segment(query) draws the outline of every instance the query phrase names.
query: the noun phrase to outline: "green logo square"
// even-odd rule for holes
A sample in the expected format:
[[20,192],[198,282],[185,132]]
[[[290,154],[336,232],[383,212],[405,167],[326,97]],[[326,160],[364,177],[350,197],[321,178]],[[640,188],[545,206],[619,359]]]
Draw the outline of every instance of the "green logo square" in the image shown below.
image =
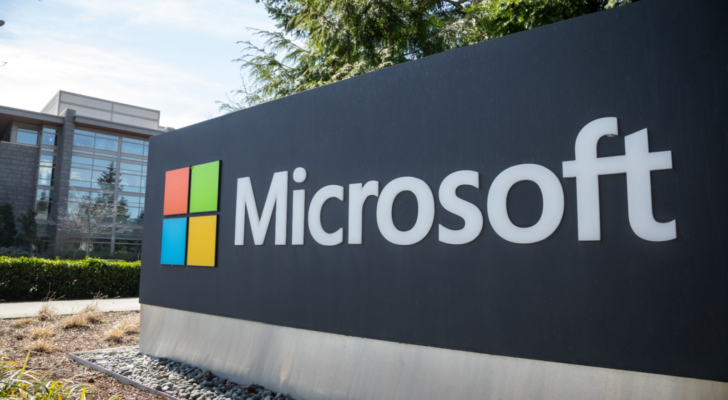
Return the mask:
[[218,197],[219,181],[220,161],[197,165],[191,167],[191,179],[189,213],[212,212],[218,211]]

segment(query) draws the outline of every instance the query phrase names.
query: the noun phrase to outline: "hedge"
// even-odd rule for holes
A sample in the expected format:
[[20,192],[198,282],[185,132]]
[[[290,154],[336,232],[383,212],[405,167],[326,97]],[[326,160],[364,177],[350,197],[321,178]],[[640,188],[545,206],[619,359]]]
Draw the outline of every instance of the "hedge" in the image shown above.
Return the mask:
[[0,256],[0,299],[7,301],[19,301],[42,300],[51,292],[55,298],[72,299],[90,299],[100,294],[110,297],[138,297],[141,265],[139,261],[134,262],[116,261],[89,258],[82,260],[51,260],[39,258],[15,257]]

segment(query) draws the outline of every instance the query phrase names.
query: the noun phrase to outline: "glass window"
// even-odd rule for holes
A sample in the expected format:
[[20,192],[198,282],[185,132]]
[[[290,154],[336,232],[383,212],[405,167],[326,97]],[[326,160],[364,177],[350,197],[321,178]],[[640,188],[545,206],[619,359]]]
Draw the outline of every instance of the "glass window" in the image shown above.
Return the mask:
[[121,166],[120,170],[123,174],[125,172],[132,173],[140,173],[142,170],[142,165],[138,164],[124,163],[123,162],[119,165]]
[[47,220],[50,212],[52,196],[52,190],[46,189],[37,189],[36,206],[36,213],[37,211],[36,219],[40,219]]
[[120,179],[119,186],[119,190],[127,192],[137,193],[141,193],[144,191],[142,190],[143,186],[142,177],[133,175],[123,175]]
[[53,134],[57,134],[59,130],[55,128],[51,128],[45,127],[44,129],[43,127],[43,132],[46,133]]
[[138,139],[134,139],[125,137],[121,139],[125,142],[134,143],[138,144],[142,144],[147,143],[143,140]]
[[93,165],[93,160],[92,158],[84,157],[73,155],[72,158],[72,165],[75,166],[89,166]]
[[54,165],[55,157],[51,155],[41,155],[40,158],[40,166],[43,167],[51,167]]
[[126,205],[134,207],[134,206],[138,206],[140,203],[143,204],[143,198],[137,197],[138,196],[124,195],[119,195],[118,197],[118,201],[120,205]]
[[93,148],[94,146],[94,138],[92,137],[88,137],[83,135],[75,134],[74,137],[73,142],[74,146],[78,146],[82,147]]
[[36,145],[38,144],[38,133],[34,131],[25,129],[18,129],[17,136],[17,143],[21,143],[25,144]]
[[48,186],[52,186],[53,184],[53,173],[54,169],[51,167],[40,167],[39,169],[39,173],[38,184],[41,185]]
[[141,239],[142,235],[142,229],[119,228],[117,228],[116,233],[116,238],[125,239]]
[[129,225],[139,225],[143,224],[143,218],[144,212],[143,208],[135,207],[119,207],[119,213],[117,216],[117,223]]
[[94,153],[89,151],[85,151],[77,149],[73,149],[74,153],[80,153],[89,155],[93,155]]
[[69,193],[69,200],[72,201],[82,201],[86,199],[91,199],[97,197],[98,194],[94,192],[82,191],[70,190]]
[[144,146],[144,150],[143,154],[144,156],[148,156],[148,145],[146,145]]
[[138,144],[128,143],[125,140],[122,144],[122,152],[125,153],[133,154],[138,155],[143,155],[144,153],[144,147],[142,144]]
[[106,171],[100,171],[94,170],[92,173],[92,187],[94,188],[106,190],[114,190],[115,184],[115,173]]
[[107,190],[114,190],[116,183],[116,172],[115,163],[104,160],[97,160],[94,161],[93,182],[93,187],[95,188]]
[[52,194],[53,190],[51,189],[38,189],[37,192],[37,198],[38,200],[49,201],[52,199]]
[[[110,227],[103,227],[98,229],[98,233],[93,237],[98,238],[106,238],[110,239],[111,238],[111,234],[112,228]],[[105,240],[107,241],[101,241],[105,243],[106,243],[104,252],[107,254],[109,253],[110,245],[110,240]]]
[[142,162],[143,160],[141,158],[133,157],[122,156],[121,158],[125,160],[129,160],[138,161]]
[[118,151],[118,140],[113,140],[101,138],[96,138],[95,148],[98,149],[110,151]]
[[98,133],[97,131],[96,136],[97,137],[111,139],[118,141],[119,137],[113,135]]
[[98,158],[94,158],[94,168],[97,169],[109,169],[116,170],[115,166],[116,162],[111,160]]
[[42,144],[45,145],[49,145],[56,146],[57,144],[57,135],[44,132],[42,136]]
[[71,170],[70,183],[72,186],[91,187],[92,175],[92,171],[90,170],[75,168],[72,167]]

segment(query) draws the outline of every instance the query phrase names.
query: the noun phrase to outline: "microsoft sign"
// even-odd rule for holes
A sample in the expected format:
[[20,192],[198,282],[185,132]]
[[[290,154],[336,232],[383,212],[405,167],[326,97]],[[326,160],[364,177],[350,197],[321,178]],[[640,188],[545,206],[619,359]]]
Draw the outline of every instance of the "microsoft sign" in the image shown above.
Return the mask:
[[633,4],[409,62],[242,110],[151,138],[140,294],[142,306],[141,351],[203,367],[236,382],[256,382],[297,398],[338,399],[502,398],[507,399],[626,398],[643,399],[728,398],[728,302],[727,277],[728,172],[728,73],[728,7],[721,1],[642,0]]

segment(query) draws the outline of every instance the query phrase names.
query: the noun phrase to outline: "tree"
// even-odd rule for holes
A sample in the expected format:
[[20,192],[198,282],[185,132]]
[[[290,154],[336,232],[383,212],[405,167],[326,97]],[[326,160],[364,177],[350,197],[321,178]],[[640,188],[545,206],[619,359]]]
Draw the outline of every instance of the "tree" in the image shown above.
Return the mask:
[[84,196],[79,203],[71,203],[66,211],[60,212],[59,221],[62,225],[67,239],[78,240],[84,245],[87,258],[91,250],[90,240],[108,232],[113,226],[114,218],[121,219],[129,219],[126,200],[117,201],[114,192],[116,185],[116,170],[114,162],[110,162],[107,168],[97,179],[97,185],[104,191],[93,196]]
[[[97,183],[102,190],[114,191],[116,182],[116,173],[115,162],[109,162],[109,164],[106,171],[103,171],[97,180]],[[104,193],[103,196],[109,197],[110,195],[113,199],[113,193]]]
[[13,205],[9,203],[3,203],[0,207],[0,218],[2,221],[2,228],[0,231],[0,247],[9,247],[14,245],[15,239],[17,232],[15,224],[15,219]]
[[277,26],[276,32],[254,30],[254,34],[264,40],[264,46],[256,46],[250,41],[238,42],[244,44],[243,55],[232,61],[241,63],[241,70],[249,76],[249,82],[243,81],[240,89],[233,91],[227,102],[218,102],[221,111],[232,112],[264,102],[444,51],[629,3],[633,0],[263,0],[262,4]]
[[[113,192],[116,184],[116,170],[114,162],[110,162],[105,172],[104,170],[97,180],[97,183],[101,189],[108,191],[100,193],[96,202],[114,203],[115,201]],[[127,207],[127,200],[122,198],[122,200],[116,201],[117,213],[117,221],[125,221],[129,219]],[[120,189],[123,187],[120,182]]]
[[19,244],[27,246],[31,253],[33,250],[33,245],[37,244],[38,240],[36,217],[37,213],[35,210],[29,209],[26,213],[21,215],[17,220],[21,224],[22,232],[18,236],[17,240]]
[[89,256],[91,239],[99,236],[107,231],[111,226],[114,216],[117,212],[117,206],[116,202],[108,202],[98,199],[100,198],[93,199],[89,196],[85,196],[80,203],[69,204],[69,208],[60,213],[59,222],[62,224],[66,239],[77,240],[84,244],[87,258]]

